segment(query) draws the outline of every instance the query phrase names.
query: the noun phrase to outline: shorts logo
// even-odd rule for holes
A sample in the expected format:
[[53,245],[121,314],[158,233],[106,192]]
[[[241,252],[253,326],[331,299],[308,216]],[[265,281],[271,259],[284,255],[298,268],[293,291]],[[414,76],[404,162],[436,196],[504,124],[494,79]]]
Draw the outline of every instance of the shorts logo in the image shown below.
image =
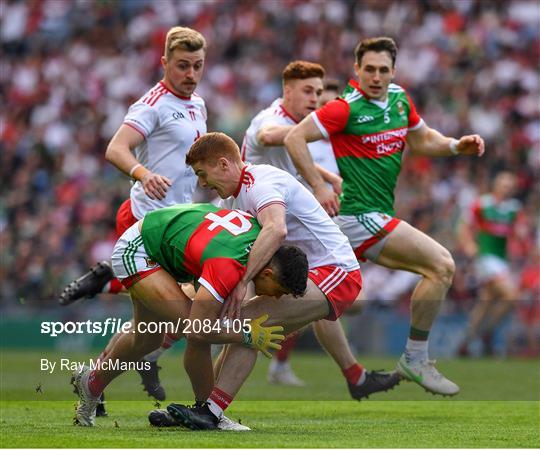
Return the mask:
[[153,268],[157,266],[159,264],[155,261],[154,261],[147,257],[144,257],[144,258],[146,262],[146,267],[149,268]]
[[319,271],[316,269],[312,269],[308,271],[314,275],[314,276],[318,276],[319,275]]
[[388,220],[389,218],[389,216],[383,213],[378,213],[379,217],[383,220]]

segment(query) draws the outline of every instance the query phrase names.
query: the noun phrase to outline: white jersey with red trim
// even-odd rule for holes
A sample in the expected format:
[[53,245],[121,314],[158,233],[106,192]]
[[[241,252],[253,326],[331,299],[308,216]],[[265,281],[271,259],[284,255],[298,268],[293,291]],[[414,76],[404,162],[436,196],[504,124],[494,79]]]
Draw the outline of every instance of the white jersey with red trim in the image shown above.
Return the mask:
[[[257,135],[262,128],[273,125],[295,125],[298,123],[294,119],[283,107],[281,98],[278,98],[267,108],[259,112],[252,120],[249,127],[246,132],[242,146],[242,159],[247,162],[255,164],[268,164],[286,171],[291,174],[304,183],[289,155],[288,152],[284,146],[265,146],[260,144],[257,139]],[[308,148],[311,148],[312,143],[308,143]]]
[[306,253],[310,269],[327,265],[336,265],[347,271],[358,269],[359,265],[347,238],[332,220],[309,191],[289,173],[269,165],[247,165],[242,172],[241,182],[234,196],[222,201],[220,206],[230,209],[239,209],[247,212],[256,217],[261,210],[270,205],[278,203],[285,205],[287,232],[286,244],[297,246]]
[[140,182],[135,182],[132,186],[130,195],[133,215],[140,220],[147,212],[164,207],[182,203],[191,203],[197,180],[192,168],[185,164],[185,157],[193,142],[207,131],[206,124],[207,114],[204,100],[195,93],[189,98],[180,97],[172,92],[160,81],[129,108],[123,123],[138,131],[145,139],[135,150],[135,156],[140,163],[153,172],[165,176],[171,180],[172,184],[163,200],[152,200],[146,195]]

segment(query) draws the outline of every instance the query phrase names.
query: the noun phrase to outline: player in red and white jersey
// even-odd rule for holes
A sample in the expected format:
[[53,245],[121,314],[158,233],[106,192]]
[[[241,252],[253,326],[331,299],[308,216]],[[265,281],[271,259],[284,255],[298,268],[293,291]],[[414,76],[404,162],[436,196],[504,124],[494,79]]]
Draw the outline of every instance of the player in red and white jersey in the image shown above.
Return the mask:
[[[173,27],[167,33],[164,51],[161,61],[164,71],[163,79],[146,93],[130,107],[123,122],[108,145],[105,156],[107,160],[133,179],[130,196],[119,208],[116,218],[116,232],[119,237],[133,224],[144,217],[147,212],[160,208],[181,203],[191,203],[196,184],[196,178],[192,169],[184,163],[186,154],[193,142],[206,132],[206,107],[203,99],[195,93],[195,89],[202,76],[206,53],[206,40],[199,32],[186,27]],[[60,297],[60,303],[66,305],[85,297],[92,297],[100,292],[117,293],[122,290],[122,285],[113,275],[109,261],[102,261],[65,288]],[[159,400],[164,400],[165,394],[159,383],[156,360],[160,353],[171,345],[174,340],[169,336],[163,347],[148,358],[152,366],[151,370],[141,374],[145,390]],[[108,349],[112,348],[118,335],[111,340]]]
[[[307,185],[297,171],[288,153],[284,147],[283,140],[287,133],[306,116],[318,107],[320,98],[323,93],[323,78],[325,74],[324,68],[320,64],[304,61],[293,61],[286,66],[282,73],[283,91],[283,98],[278,98],[267,108],[258,113],[251,122],[246,132],[241,151],[243,160],[255,164],[268,164],[281,169],[295,176],[298,180]],[[317,169],[323,178],[334,187],[340,188],[341,180],[334,171],[329,171],[320,165],[316,165]],[[317,143],[310,143],[308,147],[316,148],[320,149]],[[333,159],[333,153],[330,148],[329,153]]]
[[[289,62],[282,72],[283,93],[282,97],[274,101],[271,106],[258,113],[247,130],[242,144],[242,160],[256,164],[268,164],[288,172],[305,185],[307,185],[297,172],[288,153],[283,145],[283,140],[287,132],[302,119],[317,108],[323,92],[323,78],[326,72],[321,65],[306,61],[297,61]],[[287,360],[299,334],[295,333],[286,339],[282,348],[276,355],[269,368],[268,379],[273,383],[301,386],[305,383],[296,376]],[[315,333],[322,342],[334,341],[338,347],[341,342],[347,342],[340,322],[332,323],[313,324]],[[336,174],[337,170],[329,171],[317,165],[321,175],[336,192],[340,194],[341,178]],[[320,153],[326,151],[335,164],[333,152],[328,141],[322,140],[309,144],[310,150]]]
[[[289,173],[268,165],[246,165],[241,159],[239,148],[231,138],[222,133],[209,133],[198,140],[189,151],[186,160],[193,168],[201,186],[215,190],[224,201],[222,206],[244,210],[256,217],[262,229],[251,249],[245,274],[222,306],[208,302],[205,314],[195,318],[201,320],[222,317],[236,319],[249,282],[283,242],[297,246],[306,253],[310,270],[305,295],[298,299],[286,294],[270,302],[262,295],[251,300],[241,310],[247,314],[264,309],[270,323],[283,325],[287,334],[320,319],[335,321],[359,298],[362,281],[358,263],[347,239],[309,191]],[[211,392],[206,402],[191,408],[173,404],[167,410],[177,419],[181,419],[183,413],[188,414],[187,422],[202,417],[202,423],[195,425],[202,428],[213,428],[255,365],[256,355],[244,347],[230,346],[220,363],[216,374],[218,381],[212,390],[207,387],[205,378],[191,379],[195,392]],[[332,339],[322,341],[323,345],[342,368],[352,397],[356,399],[364,398],[375,392],[388,390],[400,382],[397,373],[384,373],[366,370],[358,364],[349,349],[346,340],[337,346]],[[190,348],[190,373],[202,373],[202,366],[199,370],[193,369],[199,359],[192,357],[197,348]]]

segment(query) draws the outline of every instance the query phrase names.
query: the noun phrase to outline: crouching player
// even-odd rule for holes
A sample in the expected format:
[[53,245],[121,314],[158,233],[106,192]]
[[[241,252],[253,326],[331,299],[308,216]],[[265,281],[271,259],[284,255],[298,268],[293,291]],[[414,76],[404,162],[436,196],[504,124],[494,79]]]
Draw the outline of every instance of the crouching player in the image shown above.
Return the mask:
[[[124,371],[117,362],[136,362],[162,344],[164,332],[144,333],[147,324],[166,321],[196,327],[193,321],[188,321],[191,309],[203,308],[209,303],[221,305],[245,273],[250,251],[261,229],[256,220],[248,213],[223,209],[207,204],[178,205],[150,212],[121,236],[113,250],[112,263],[115,274],[129,291],[133,304],[134,326],[132,331],[121,335],[105,358],[92,370],[88,367],[74,374],[72,381],[80,400],[76,412],[76,421],[81,426],[94,426],[96,406],[100,395],[107,385]],[[308,266],[306,255],[295,246],[281,246],[253,279],[256,293],[270,299],[286,294],[293,296],[302,295],[306,289]],[[278,343],[285,337],[279,333],[284,329],[279,326],[263,326],[264,314],[244,327],[225,326],[217,320],[204,329],[204,343],[238,343],[263,352],[269,356],[268,348],[280,348]],[[214,378],[209,344],[206,352],[197,352],[197,363],[202,372],[190,372],[192,354],[187,350],[185,354],[185,364],[192,382],[197,377],[213,386]],[[177,282],[195,281],[199,284],[193,303],[181,289]],[[182,325],[178,331],[189,337],[188,330]],[[194,386],[195,398],[201,398],[198,387]],[[243,318],[253,319],[247,312]]]

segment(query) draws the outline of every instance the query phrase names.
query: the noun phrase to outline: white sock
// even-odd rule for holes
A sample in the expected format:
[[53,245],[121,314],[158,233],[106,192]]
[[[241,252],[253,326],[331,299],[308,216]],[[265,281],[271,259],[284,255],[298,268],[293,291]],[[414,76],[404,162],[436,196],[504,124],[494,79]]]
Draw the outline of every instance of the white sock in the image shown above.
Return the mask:
[[357,386],[359,386],[363,384],[365,382],[366,378],[366,371],[367,370],[363,369],[362,373],[357,383]]
[[412,340],[408,337],[406,347],[406,352],[408,356],[412,359],[428,359],[428,341]]
[[290,369],[290,364],[288,360],[286,361],[279,361],[276,359],[272,359],[269,369],[271,371],[269,372],[282,371]]
[[166,349],[165,349],[162,347],[161,347],[156,350],[150,353],[143,357],[143,360],[150,362],[154,362],[158,360],[158,359]]
[[223,415],[223,409],[215,402],[211,399],[208,399],[208,405],[210,410],[220,421]]

